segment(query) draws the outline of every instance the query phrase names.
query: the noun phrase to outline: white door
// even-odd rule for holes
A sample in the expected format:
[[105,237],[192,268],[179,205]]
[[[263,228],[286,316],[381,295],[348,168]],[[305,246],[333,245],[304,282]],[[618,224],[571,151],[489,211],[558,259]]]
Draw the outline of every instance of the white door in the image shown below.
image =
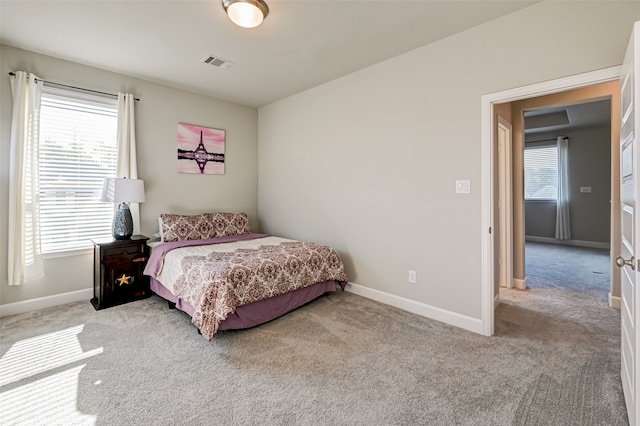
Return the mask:
[[640,22],[636,22],[634,27],[625,57],[621,75],[621,130],[620,134],[621,166],[621,256],[616,259],[617,266],[622,267],[621,280],[621,377],[630,425],[636,425],[640,418],[638,411],[640,405],[638,397],[639,373],[639,356],[637,333],[640,328],[637,314],[638,298],[640,294],[635,285],[640,282],[638,267],[640,255],[640,211],[636,212],[636,203],[640,198],[640,171],[636,169],[640,163],[640,146],[636,146],[635,122],[640,123],[639,116],[640,97],[636,86],[640,81],[638,77],[640,67],[636,62],[640,57]]
[[500,116],[498,116],[498,178],[499,195],[498,198],[499,222],[499,255],[498,259],[499,267],[499,283],[500,287],[513,288],[513,275],[512,271],[513,255],[512,219],[513,215],[512,208],[512,178],[511,163],[512,125]]

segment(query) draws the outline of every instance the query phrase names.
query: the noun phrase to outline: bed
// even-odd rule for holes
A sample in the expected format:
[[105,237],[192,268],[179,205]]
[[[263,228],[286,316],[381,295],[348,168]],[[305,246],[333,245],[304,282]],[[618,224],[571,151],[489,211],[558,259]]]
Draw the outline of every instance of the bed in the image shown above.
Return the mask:
[[339,253],[327,246],[252,232],[245,213],[208,213],[201,215],[160,215],[161,242],[155,244],[144,272],[150,279],[151,290],[174,306],[190,315],[193,323],[207,340],[211,340],[218,331],[253,327],[281,316],[325,294],[346,286],[347,278]]

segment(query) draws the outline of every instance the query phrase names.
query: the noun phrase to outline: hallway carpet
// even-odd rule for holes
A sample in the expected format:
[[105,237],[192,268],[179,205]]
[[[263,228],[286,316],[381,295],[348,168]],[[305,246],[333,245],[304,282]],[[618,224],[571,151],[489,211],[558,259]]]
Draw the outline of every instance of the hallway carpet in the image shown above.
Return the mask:
[[[518,406],[515,423],[540,425],[555,424],[608,424],[627,422],[619,375],[620,367],[620,312],[607,306],[610,278],[609,254],[607,250],[538,243],[526,243],[526,272],[528,289],[524,291],[501,289],[502,303],[497,311],[496,336],[520,335],[537,342],[540,359],[548,371],[541,372],[529,384]],[[607,416],[617,412],[612,419]]]

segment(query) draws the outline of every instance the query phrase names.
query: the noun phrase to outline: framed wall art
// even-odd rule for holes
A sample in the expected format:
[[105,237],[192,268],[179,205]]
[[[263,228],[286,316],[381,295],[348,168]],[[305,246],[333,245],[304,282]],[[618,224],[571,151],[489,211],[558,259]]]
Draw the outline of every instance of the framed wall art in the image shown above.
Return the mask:
[[177,147],[178,173],[203,174],[215,174],[219,175],[225,173],[225,130],[204,127],[182,123],[178,123]]

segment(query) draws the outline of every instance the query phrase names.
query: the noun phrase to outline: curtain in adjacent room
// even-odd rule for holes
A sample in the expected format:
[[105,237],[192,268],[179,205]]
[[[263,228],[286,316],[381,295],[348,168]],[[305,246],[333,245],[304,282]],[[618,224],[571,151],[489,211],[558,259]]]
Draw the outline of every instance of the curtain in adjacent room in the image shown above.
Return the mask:
[[43,276],[44,271],[41,253],[39,225],[39,175],[38,170],[39,122],[40,102],[43,82],[34,75],[20,70],[10,75],[13,102],[10,143],[9,171],[8,270],[8,285],[19,285]]
[[[125,177],[131,179],[138,179],[137,168],[136,146],[135,129],[134,106],[135,100],[133,94],[118,93],[118,156],[117,177]],[[140,234],[140,226],[139,203],[130,203],[129,207],[130,209],[133,221],[133,234]]]
[[561,136],[557,138],[558,158],[558,184],[557,205],[556,226],[555,239],[566,240],[571,238],[569,212],[569,193],[568,170],[568,138]]

